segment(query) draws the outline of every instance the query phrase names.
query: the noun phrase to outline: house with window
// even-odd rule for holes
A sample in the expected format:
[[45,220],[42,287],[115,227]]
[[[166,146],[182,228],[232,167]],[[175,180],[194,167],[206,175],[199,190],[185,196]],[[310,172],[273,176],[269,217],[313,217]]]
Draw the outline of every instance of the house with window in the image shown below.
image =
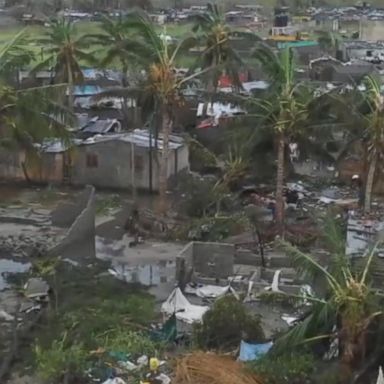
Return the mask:
[[[0,180],[13,181],[30,181],[45,184],[63,184],[81,186],[90,184],[98,188],[129,189],[133,187],[143,190],[157,191],[159,183],[159,166],[161,159],[163,144],[161,136],[156,141],[147,130],[136,130],[126,133],[99,134],[85,139],[75,139],[69,144],[55,140],[49,141],[39,148],[39,157],[31,161],[23,151],[17,152],[1,151],[0,156]],[[167,172],[169,178],[176,178],[178,173],[189,170],[189,155],[188,146],[182,137],[171,135],[169,145],[169,152]]]

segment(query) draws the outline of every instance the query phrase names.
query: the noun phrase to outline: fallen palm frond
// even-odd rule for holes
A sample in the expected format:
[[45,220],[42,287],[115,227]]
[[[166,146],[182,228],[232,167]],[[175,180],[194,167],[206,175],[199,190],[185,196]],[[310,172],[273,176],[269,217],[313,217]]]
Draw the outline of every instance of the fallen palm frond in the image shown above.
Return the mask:
[[176,360],[175,375],[173,382],[177,384],[236,384],[240,383],[245,384],[262,384],[262,381],[256,376],[246,371],[242,365],[231,358],[231,357],[219,355],[211,353],[195,352]]

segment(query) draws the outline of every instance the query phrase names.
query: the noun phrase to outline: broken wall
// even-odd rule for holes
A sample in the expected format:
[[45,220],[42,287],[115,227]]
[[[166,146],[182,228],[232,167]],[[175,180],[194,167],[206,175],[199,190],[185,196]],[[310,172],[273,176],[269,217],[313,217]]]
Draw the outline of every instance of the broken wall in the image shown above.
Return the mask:
[[76,258],[79,256],[95,256],[95,190],[93,186],[87,186],[72,205],[67,203],[61,205],[52,212],[52,223],[57,226],[68,227],[68,230],[63,240],[49,252],[53,254],[67,255]]

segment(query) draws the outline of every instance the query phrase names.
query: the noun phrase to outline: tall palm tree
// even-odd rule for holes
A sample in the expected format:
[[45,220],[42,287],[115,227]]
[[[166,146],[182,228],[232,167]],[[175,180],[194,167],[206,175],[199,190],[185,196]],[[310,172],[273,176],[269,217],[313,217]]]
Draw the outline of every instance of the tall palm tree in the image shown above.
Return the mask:
[[[119,14],[118,18],[113,19],[107,16],[102,16],[101,27],[101,33],[85,35],[85,38],[91,43],[93,43],[100,48],[94,54],[99,57],[98,64],[103,68],[120,65],[122,73],[121,84],[122,87],[128,87],[129,83],[128,78],[128,71],[132,73],[142,68],[143,64],[142,56],[145,57],[144,64],[148,58],[140,54],[142,44],[137,42],[133,35],[135,33],[130,22],[130,18]],[[127,98],[123,96],[123,106],[122,110],[126,123],[128,120],[128,113]],[[135,123],[136,117],[137,107],[135,110]]]
[[368,164],[368,171],[366,179],[365,190],[364,209],[366,213],[370,213],[373,186],[378,164],[382,163],[384,156],[384,97],[381,88],[381,82],[370,76],[366,76],[364,83],[367,89],[364,91],[364,97],[368,107],[368,112],[364,117],[364,138],[366,149]]
[[363,259],[363,263],[359,267],[352,265],[351,260],[345,253],[345,235],[335,221],[328,218],[324,223],[323,230],[323,239],[330,252],[329,265],[326,267],[320,264],[315,257],[305,253],[287,243],[283,243],[284,248],[292,258],[299,271],[308,278],[317,278],[317,286],[324,287],[315,293],[315,297],[306,297],[312,305],[297,324],[276,342],[275,349],[276,353],[297,348],[302,348],[305,343],[315,343],[321,341],[338,339],[339,347],[340,368],[341,380],[349,383],[353,371],[359,368],[367,350],[368,336],[372,326],[378,325],[374,321],[382,318],[382,313],[379,298],[375,289],[370,285],[370,273],[373,259],[380,239],[374,244]]
[[34,68],[35,72],[44,68],[52,69],[54,73],[54,83],[65,83],[69,85],[69,105],[73,106],[73,85],[82,83],[84,79],[81,67],[81,62],[86,63],[94,63],[94,57],[91,53],[87,52],[88,44],[87,40],[78,35],[74,23],[63,18],[52,22],[45,34],[39,41],[40,45],[44,48],[44,53],[48,55],[45,59]]
[[123,76],[122,81],[122,86],[127,87],[128,85],[128,81],[127,77],[129,68],[135,66],[132,64],[137,64],[137,54],[135,51],[140,47],[132,37],[133,32],[129,23],[129,19],[121,15],[113,19],[103,14],[100,27],[102,33],[94,34],[90,34],[86,36],[87,39],[100,47],[99,52],[101,54],[100,65],[102,67],[107,67],[113,64],[120,64]]
[[217,89],[220,77],[224,71],[230,77],[233,83],[236,88],[241,88],[242,84],[239,75],[239,70],[244,63],[239,55],[234,48],[230,40],[236,37],[245,38],[252,41],[259,41],[260,39],[254,34],[236,31],[232,30],[225,20],[225,14],[221,12],[220,7],[216,4],[209,3],[205,12],[195,16],[195,23],[192,29],[197,35],[199,42],[204,44],[204,49],[201,54],[197,63],[201,68],[214,68],[209,74],[207,78],[207,90],[210,95],[214,94]]
[[312,103],[314,98],[313,94],[306,92],[307,89],[302,84],[297,82],[295,78],[295,64],[293,54],[291,50],[287,49],[282,52],[277,54],[268,47],[260,44],[258,48],[254,51],[254,56],[260,63],[264,72],[268,77],[270,83],[269,94],[265,100],[251,100],[259,106],[261,113],[265,115],[267,124],[271,126],[274,132],[277,152],[277,164],[276,187],[276,221],[279,233],[283,235],[284,223],[284,198],[283,194],[285,169],[285,149],[291,137],[294,137],[303,126],[308,117],[310,104]]
[[[128,16],[129,25],[135,33],[133,37],[137,45],[137,59],[144,63],[147,77],[143,85],[138,86],[112,90],[101,95],[107,94],[124,97],[133,97],[140,100],[148,106],[149,104],[159,118],[159,127],[158,132],[161,132],[162,138],[161,159],[159,163],[159,191],[160,199],[159,210],[161,214],[165,214],[166,210],[166,195],[168,175],[167,174],[167,167],[169,155],[169,137],[172,131],[174,118],[175,109],[179,106],[183,99],[182,90],[186,83],[204,72],[196,72],[186,76],[179,74],[176,67],[177,56],[190,47],[195,44],[195,39],[191,38],[183,40],[175,46],[169,43],[164,39],[159,36],[154,25],[145,16],[140,13],[134,13]],[[131,42],[127,41],[127,47],[131,47]]]

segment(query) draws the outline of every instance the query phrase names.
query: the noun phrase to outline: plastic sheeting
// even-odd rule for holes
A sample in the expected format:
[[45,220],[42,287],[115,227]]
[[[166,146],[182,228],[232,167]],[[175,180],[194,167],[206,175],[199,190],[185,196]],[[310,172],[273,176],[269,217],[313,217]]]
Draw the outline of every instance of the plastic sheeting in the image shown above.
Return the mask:
[[238,360],[241,361],[247,361],[256,360],[260,358],[264,355],[270,350],[273,345],[273,342],[270,342],[262,344],[251,344],[244,341],[241,341],[240,346],[240,351]]
[[179,288],[175,288],[165,302],[161,305],[161,311],[167,315],[171,315],[175,313],[177,319],[185,322],[189,324],[196,322],[201,322],[203,316],[210,307],[195,305],[191,304],[183,294]]

